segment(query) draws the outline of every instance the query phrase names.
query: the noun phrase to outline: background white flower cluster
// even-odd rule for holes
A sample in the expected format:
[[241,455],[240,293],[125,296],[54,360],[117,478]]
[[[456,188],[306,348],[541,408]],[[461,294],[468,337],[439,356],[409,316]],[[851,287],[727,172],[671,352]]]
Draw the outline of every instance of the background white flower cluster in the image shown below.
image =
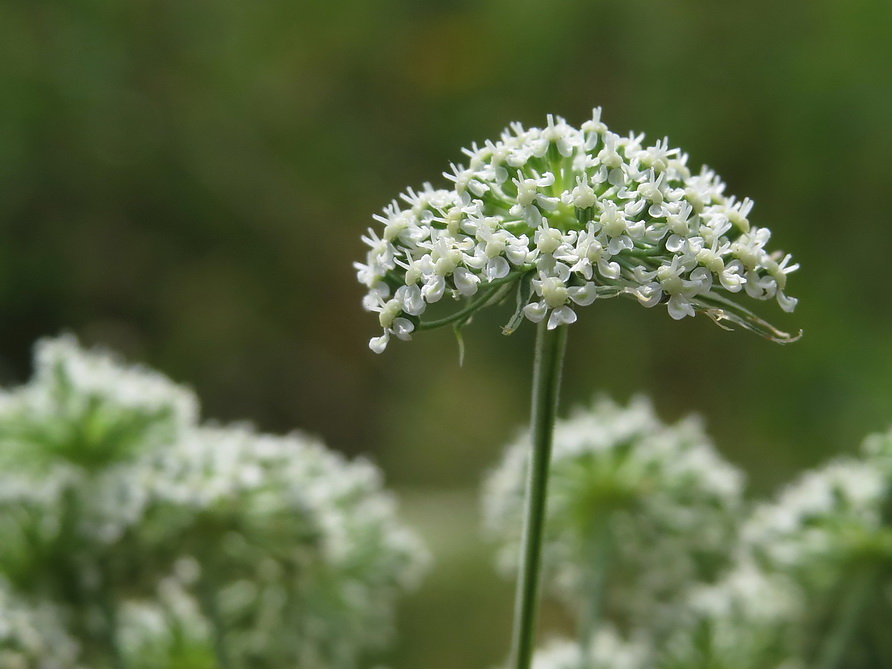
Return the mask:
[[[675,616],[679,600],[691,582],[709,582],[730,562],[727,552],[742,505],[743,474],[720,458],[694,418],[670,426],[663,425],[646,399],[640,397],[624,408],[606,399],[598,399],[591,408],[556,423],[543,550],[545,579],[571,609],[584,617],[598,583],[591,583],[592,574],[602,571],[604,616],[623,624],[624,629],[664,627]],[[515,569],[521,523],[520,518],[529,445],[525,436],[509,447],[499,467],[491,473],[484,488],[484,509],[487,529],[500,543],[500,565],[506,572]]]
[[[537,669],[645,667],[652,669],[802,669],[806,667],[869,669],[889,664],[888,625],[892,603],[892,432],[868,437],[857,456],[839,458],[803,474],[769,501],[746,505],[742,498],[742,478],[735,468],[721,460],[695,422],[688,420],[672,427],[661,424],[646,401],[638,397],[626,409],[604,399],[556,425],[544,553],[545,572],[552,589],[569,608],[579,627],[576,641],[554,641],[536,653]],[[511,446],[484,486],[484,504],[490,533],[499,541],[501,567],[514,569],[527,449],[522,440]],[[599,649],[615,648],[613,663]]]
[[364,300],[365,309],[377,313],[384,334],[370,340],[371,349],[381,353],[392,336],[408,340],[428,307],[446,296],[473,302],[451,318],[458,322],[474,309],[505,296],[512,286],[518,285],[518,311],[505,330],[512,331],[523,318],[552,327],[576,321],[575,307],[588,305],[601,296],[632,295],[648,308],[665,302],[672,318],[680,319],[702,310],[720,321],[725,319],[781,340],[789,338],[757,318],[735,300],[739,292],[759,300],[776,299],[784,311],[792,311],[797,301],[785,294],[787,275],[797,268],[789,256],[766,250],[771,230],[749,224],[752,201],[726,195],[724,182],[706,166],[696,175],[688,167],[688,156],[664,140],[646,146],[643,135],[618,136],[606,129],[599,107],[578,130],[559,117],[549,116],[546,127],[526,129],[515,123],[496,140],[465,150],[469,166],[455,165],[445,176],[454,183],[452,189],[436,189],[426,183],[419,192],[410,189],[375,218],[384,226],[380,233],[372,229],[363,239],[369,248],[366,263],[356,263],[359,281],[370,289]]
[[[23,667],[48,667],[24,653],[62,629],[77,650],[71,661],[102,668],[115,655],[159,662],[155,667],[176,667],[175,659],[214,654],[213,644],[224,638],[230,660],[240,666],[352,667],[368,649],[379,647],[389,636],[396,596],[418,580],[427,556],[417,537],[398,521],[394,499],[384,490],[378,469],[366,461],[349,462],[314,439],[298,434],[283,437],[259,434],[247,426],[218,427],[199,424],[195,395],[151,370],[124,366],[111,356],[81,350],[73,339],[63,338],[37,344],[35,375],[29,384],[0,394],[0,566],[14,609],[0,601],[0,652],[19,652]],[[55,625],[21,623],[26,611],[55,611]]]

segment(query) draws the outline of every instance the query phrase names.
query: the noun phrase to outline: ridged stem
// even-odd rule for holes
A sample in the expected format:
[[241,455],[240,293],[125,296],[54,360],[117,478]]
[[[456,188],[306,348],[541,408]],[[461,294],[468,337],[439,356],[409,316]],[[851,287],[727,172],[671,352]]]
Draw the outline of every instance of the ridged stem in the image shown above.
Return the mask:
[[612,551],[612,540],[607,516],[599,519],[591,530],[585,554],[589,571],[582,585],[585,601],[581,614],[578,633],[581,657],[581,661],[585,664],[600,622],[604,600],[604,592]]
[[216,583],[213,578],[202,574],[199,584],[199,589],[202,609],[210,622],[214,651],[219,669],[229,669],[233,666],[226,639],[226,629],[219,608]]
[[554,426],[558,407],[559,391],[567,333],[565,325],[549,331],[544,321],[538,325],[535,350],[531,410],[531,433],[532,451],[529,463],[524,507],[524,522],[521,543],[520,567],[516,593],[510,666],[514,669],[530,669],[535,643],[542,545],[546,506],[548,477]]
[[112,669],[126,669],[126,664],[119,645],[119,627],[117,603],[107,583],[104,580],[99,593],[99,606],[103,616],[106,649],[109,655],[108,660]]
[[871,600],[876,593],[877,569],[871,566],[863,568],[856,573],[844,595],[836,616],[833,628],[825,639],[815,669],[838,669],[844,665],[846,653],[850,648],[860,621]]

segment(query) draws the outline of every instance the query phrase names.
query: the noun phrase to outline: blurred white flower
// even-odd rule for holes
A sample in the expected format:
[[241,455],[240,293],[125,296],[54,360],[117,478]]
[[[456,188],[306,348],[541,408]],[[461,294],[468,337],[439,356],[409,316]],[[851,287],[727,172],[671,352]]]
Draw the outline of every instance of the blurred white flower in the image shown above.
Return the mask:
[[805,604],[802,591],[794,582],[782,575],[765,572],[750,561],[742,560],[716,584],[695,587],[677,611],[678,621],[676,628],[662,647],[659,660],[655,665],[660,669],[754,669],[803,669],[807,666],[797,654],[803,640],[797,633],[795,621],[801,619]]
[[552,640],[535,653],[532,662],[532,669],[653,669],[652,649],[643,641],[626,641],[612,628],[605,626],[599,630],[586,650],[582,650],[578,643],[561,639]]
[[[397,595],[416,584],[428,560],[418,537],[398,520],[395,500],[384,488],[380,471],[366,460],[349,461],[327,449],[320,441],[296,433],[286,437],[259,434],[248,427],[204,427],[198,424],[198,402],[190,391],[147,369],[125,366],[107,354],[82,351],[70,337],[38,344],[34,379],[28,384],[0,395],[0,572],[18,595],[63,610],[60,626],[81,643],[79,662],[98,667],[113,652],[131,655],[129,666],[153,668],[177,653],[208,653],[210,637],[225,636],[229,653],[240,666],[321,669],[355,666],[362,654],[389,640]],[[0,653],[3,647],[4,611],[0,600]]]
[[6,582],[0,577],[0,667],[7,669],[87,669],[78,662],[78,643],[66,632],[64,615],[58,608],[47,602],[32,604],[28,600],[15,596]]
[[[741,505],[742,474],[718,456],[696,420],[689,419],[674,426],[663,426],[646,400],[638,397],[625,409],[605,399],[556,424],[551,465],[543,555],[546,580],[564,601],[583,616],[592,596],[590,582],[594,575],[603,573],[605,614],[629,628],[664,625],[673,616],[673,607],[683,591],[693,583],[714,578],[729,560],[727,550]],[[484,489],[484,508],[487,530],[501,543],[500,564],[506,572],[515,569],[528,447],[526,436],[509,447],[499,467],[489,476]]]
[[350,463],[315,440],[298,434],[282,437],[259,434],[246,427],[199,428],[147,465],[150,498],[144,528],[159,556],[190,555],[201,567],[201,577],[219,589],[219,605],[230,645],[239,658],[275,658],[274,666],[295,665],[312,668],[352,665],[362,650],[378,647],[389,638],[397,595],[416,584],[428,560],[417,536],[397,520],[395,500],[383,488],[379,469],[362,459]]
[[806,473],[782,491],[776,500],[756,506],[742,530],[743,550],[771,570],[787,573],[825,571],[838,575],[846,571],[848,562],[860,560],[872,550],[886,551],[892,561],[892,537],[886,537],[888,518],[884,518],[884,510],[892,484],[892,477],[869,459],[840,458],[818,469]]
[[806,472],[780,492],[774,500],[756,505],[742,526],[735,567],[715,586],[694,591],[686,606],[693,619],[672,640],[664,669],[707,669],[718,666],[736,669],[759,667],[786,669],[819,666],[844,666],[856,669],[872,669],[888,659],[885,629],[875,623],[887,619],[892,609],[892,597],[887,584],[892,562],[892,433],[867,438],[860,457],[838,458],[820,468]]

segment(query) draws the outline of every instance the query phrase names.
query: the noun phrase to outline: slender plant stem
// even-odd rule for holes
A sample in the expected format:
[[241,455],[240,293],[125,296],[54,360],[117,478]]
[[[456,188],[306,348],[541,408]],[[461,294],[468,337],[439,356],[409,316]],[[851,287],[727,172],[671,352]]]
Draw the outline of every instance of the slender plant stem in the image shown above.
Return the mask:
[[524,514],[524,523],[521,544],[520,567],[516,593],[510,668],[529,669],[535,642],[542,540],[544,527],[548,476],[554,427],[558,406],[559,391],[567,333],[565,325],[549,331],[544,321],[538,325],[534,361],[531,416],[531,431],[532,453],[529,461]]
[[586,562],[589,572],[584,584],[585,592],[585,606],[582,612],[578,634],[583,663],[585,662],[601,617],[604,595],[604,586],[606,581],[612,550],[610,530],[607,517],[598,519],[590,534],[588,544],[586,548]]
[[875,593],[876,583],[876,571],[875,567],[867,566],[856,573],[845,592],[832,629],[822,645],[815,669],[837,669],[843,665],[846,653],[849,649],[858,624]]
[[116,602],[109,586],[106,581],[103,581],[99,595],[99,603],[104,621],[105,627],[106,645],[109,656],[109,660],[110,666],[114,669],[126,669],[126,664],[120,649],[118,639],[118,614]]
[[212,578],[202,575],[199,584],[202,607],[211,624],[211,631],[216,659],[219,669],[229,669],[233,666],[226,640],[226,631],[219,608],[216,586]]

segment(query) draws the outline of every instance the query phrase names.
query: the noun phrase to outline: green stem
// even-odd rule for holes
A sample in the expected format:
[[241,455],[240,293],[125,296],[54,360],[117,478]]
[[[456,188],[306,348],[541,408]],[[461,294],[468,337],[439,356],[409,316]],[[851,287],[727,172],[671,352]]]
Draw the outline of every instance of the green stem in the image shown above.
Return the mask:
[[103,581],[99,595],[99,603],[105,627],[104,631],[106,648],[109,654],[109,664],[114,669],[126,669],[126,663],[122,655],[118,642],[118,615],[116,602],[107,582]]
[[557,413],[559,389],[567,334],[565,325],[549,331],[544,320],[538,325],[534,362],[531,416],[531,433],[532,451],[529,463],[525,503],[523,532],[521,542],[520,569],[516,592],[514,622],[510,666],[514,669],[529,669],[535,642],[542,541],[545,519],[548,476],[554,425]]
[[863,614],[875,593],[877,573],[875,567],[865,567],[855,574],[844,595],[839,609],[834,621],[834,626],[821,648],[819,655],[819,662],[815,665],[815,669],[837,669],[842,665]]
[[604,597],[604,590],[611,553],[611,538],[607,516],[598,519],[590,534],[585,553],[586,557],[585,563],[588,570],[584,584],[585,605],[580,619],[579,634],[580,651],[585,662],[600,620]]
[[201,605],[211,625],[211,631],[215,655],[219,669],[231,669],[233,665],[226,640],[226,631],[219,608],[216,588],[213,580],[202,575],[199,586]]

